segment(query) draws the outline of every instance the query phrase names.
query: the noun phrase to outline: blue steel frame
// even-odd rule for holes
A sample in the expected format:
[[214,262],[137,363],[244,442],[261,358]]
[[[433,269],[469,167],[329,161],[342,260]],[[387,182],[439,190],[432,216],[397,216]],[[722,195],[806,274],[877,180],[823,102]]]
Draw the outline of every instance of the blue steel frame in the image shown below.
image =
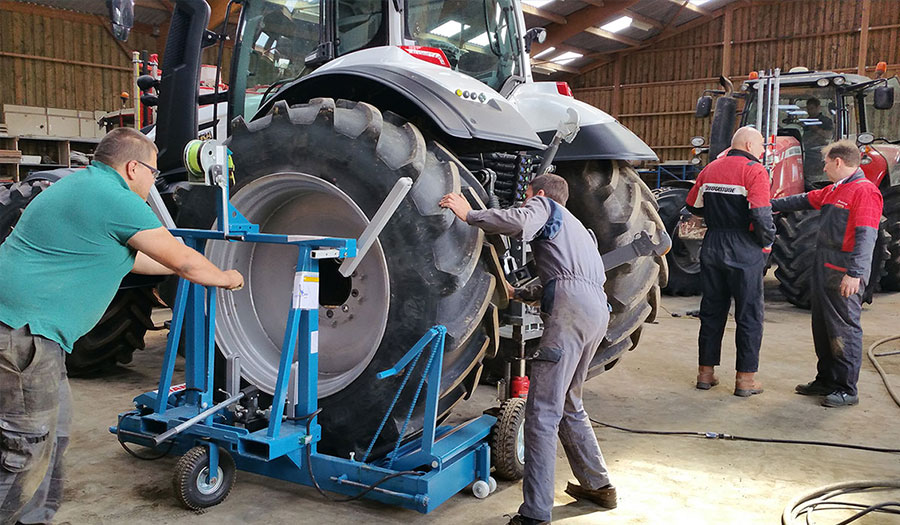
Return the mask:
[[[314,484],[307,470],[307,460],[321,489],[353,496],[386,477],[402,471],[415,471],[383,481],[364,497],[427,513],[475,481],[490,481],[490,452],[487,438],[497,419],[486,414],[456,427],[436,427],[441,369],[446,329],[439,325],[429,331],[394,367],[378,375],[382,379],[397,374],[430,345],[432,351],[418,391],[426,383],[425,423],[422,437],[401,445],[399,440],[391,455],[369,463],[317,453],[317,443],[321,438],[321,427],[316,423],[318,364],[318,308],[301,308],[294,296],[286,324],[278,374],[268,426],[253,432],[236,424],[232,413],[222,409],[174,436],[166,445],[172,454],[183,454],[196,445],[206,446],[209,451],[209,477],[216,475],[221,450],[233,456],[238,469],[306,485]],[[120,440],[153,447],[153,438],[214,406],[215,336],[216,290],[180,279],[158,389],[135,397],[135,410],[120,414],[117,426],[109,428]],[[293,245],[298,247],[297,273],[318,275],[318,250],[332,250],[324,256],[343,258],[356,256],[356,239],[262,234],[228,203],[227,211],[220,204],[219,215],[230,213],[229,231],[175,229],[170,231],[201,252],[208,240],[219,240]],[[312,416],[307,435],[307,417],[283,418],[294,354],[298,365],[298,400],[294,414]],[[183,329],[185,333],[185,386],[172,388],[175,361]]]

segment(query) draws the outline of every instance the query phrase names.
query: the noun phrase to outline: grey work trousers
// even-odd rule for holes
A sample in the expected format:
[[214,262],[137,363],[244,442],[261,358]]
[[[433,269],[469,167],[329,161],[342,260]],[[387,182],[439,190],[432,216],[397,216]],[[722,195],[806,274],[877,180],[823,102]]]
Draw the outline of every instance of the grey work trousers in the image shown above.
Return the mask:
[[[591,423],[582,403],[582,388],[592,359],[606,332],[609,318],[609,311],[602,288],[582,281],[558,280],[553,287],[544,287],[544,331],[539,349],[531,364],[530,389],[526,404],[525,423],[525,468],[523,486],[523,503],[518,510],[521,515],[544,521],[551,520],[555,489],[554,481],[558,435],[562,443],[571,469],[580,485],[587,489],[597,489],[610,484],[608,472]],[[551,311],[547,312],[547,305],[551,305]]]
[[40,336],[32,335],[27,325],[14,330],[0,322],[0,524],[50,522],[59,506],[62,495],[62,458],[68,439],[68,429],[71,417],[70,393],[65,370],[64,354],[59,345]]
[[866,287],[866,278],[860,279],[860,288],[858,292],[847,298],[840,296],[840,284],[845,272],[824,266],[828,259],[835,260],[835,256],[824,251],[817,252],[817,260],[812,273],[811,314],[812,333],[816,355],[818,356],[816,382],[835,390],[845,392],[850,395],[858,395],[857,383],[863,359],[861,317],[862,296]]

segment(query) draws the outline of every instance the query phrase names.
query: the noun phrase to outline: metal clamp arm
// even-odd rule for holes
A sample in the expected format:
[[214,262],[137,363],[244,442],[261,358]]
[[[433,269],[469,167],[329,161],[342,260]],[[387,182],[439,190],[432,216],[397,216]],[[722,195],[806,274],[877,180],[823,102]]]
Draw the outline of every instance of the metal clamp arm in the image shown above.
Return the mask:
[[380,372],[376,375],[377,379],[382,380],[399,374],[435,337],[440,337],[446,334],[446,327],[439,325],[432,328],[424,335],[420,339],[394,366],[387,370]]

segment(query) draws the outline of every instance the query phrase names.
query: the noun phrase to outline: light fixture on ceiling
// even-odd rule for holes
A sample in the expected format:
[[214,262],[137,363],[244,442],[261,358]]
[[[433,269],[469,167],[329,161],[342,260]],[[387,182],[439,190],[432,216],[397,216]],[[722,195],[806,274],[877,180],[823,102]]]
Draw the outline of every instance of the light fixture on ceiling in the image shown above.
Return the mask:
[[611,33],[616,33],[625,29],[631,26],[633,21],[633,18],[629,16],[622,16],[608,23],[601,26],[601,29],[607,31]]

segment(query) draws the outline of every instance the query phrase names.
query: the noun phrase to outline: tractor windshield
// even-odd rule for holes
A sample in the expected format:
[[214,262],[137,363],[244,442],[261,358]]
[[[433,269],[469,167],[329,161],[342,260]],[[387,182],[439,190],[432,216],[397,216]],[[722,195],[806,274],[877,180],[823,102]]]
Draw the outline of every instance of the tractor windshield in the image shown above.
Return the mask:
[[459,0],[407,0],[406,6],[407,26],[407,37],[415,40],[417,45],[442,49],[453,69],[478,79],[498,91],[511,76],[521,73],[520,38],[516,23],[514,5],[511,0],[481,0],[477,1]]
[[[827,177],[824,173],[824,162],[821,152],[823,147],[834,140],[841,126],[835,91],[829,87],[793,86],[782,85],[780,91],[776,134],[782,136],[792,136],[802,144],[804,177],[808,186],[818,182],[827,181]],[[750,91],[750,98],[744,113],[744,124],[756,127],[758,100],[756,92]],[[763,119],[769,107],[763,107]]]

